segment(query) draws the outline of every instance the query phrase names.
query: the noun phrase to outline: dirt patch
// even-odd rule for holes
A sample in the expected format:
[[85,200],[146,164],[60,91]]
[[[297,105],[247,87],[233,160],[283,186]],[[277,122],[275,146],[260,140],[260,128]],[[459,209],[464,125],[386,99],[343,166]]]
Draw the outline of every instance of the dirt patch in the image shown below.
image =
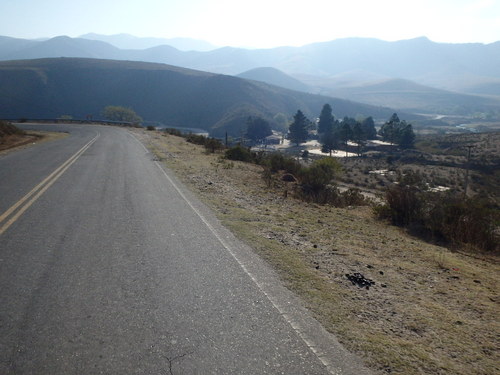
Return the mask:
[[18,148],[23,147],[28,147],[35,144],[42,142],[59,139],[68,135],[64,133],[43,132],[33,131],[29,131],[23,134],[19,134],[7,135],[1,138],[0,139],[0,155],[10,152]]
[[[428,244],[374,218],[370,207],[348,208],[344,209],[305,203],[294,199],[284,191],[291,191],[290,182],[276,181],[270,187],[265,184],[258,166],[224,160],[220,154],[207,154],[202,147],[186,143],[184,139],[159,133],[134,130],[135,134],[206,203],[213,209],[224,224],[276,268],[286,285],[297,293],[325,328],[334,333],[347,348],[361,356],[377,374],[494,374],[500,371],[498,306],[500,301],[498,293],[499,264],[496,258],[475,257]],[[352,281],[354,274],[357,280],[370,280],[369,289],[365,284]]]

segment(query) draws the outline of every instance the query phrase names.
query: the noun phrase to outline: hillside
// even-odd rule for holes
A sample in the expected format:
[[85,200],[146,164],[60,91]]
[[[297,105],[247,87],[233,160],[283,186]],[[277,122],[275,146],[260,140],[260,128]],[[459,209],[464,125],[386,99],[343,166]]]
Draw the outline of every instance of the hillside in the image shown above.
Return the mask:
[[[293,76],[300,74],[327,78],[348,72],[361,71],[371,75],[410,80],[437,88],[475,94],[477,85],[500,80],[500,42],[488,44],[457,44],[435,43],[424,37],[415,39],[390,42],[366,38],[348,38],[306,45],[301,47],[285,47],[251,50],[227,47],[204,52],[198,51],[181,51],[171,46],[158,46],[141,50],[120,49],[101,41],[63,37],[59,37],[44,41],[31,41],[2,37],[0,40],[0,60],[28,59],[46,57],[90,57],[97,58],[157,62],[217,73],[234,74],[261,67],[273,67]],[[497,86],[488,86],[487,94],[500,96]],[[3,43],[2,39],[8,39],[8,43]],[[104,39],[110,41],[117,39]]]
[[292,90],[310,92],[311,88],[305,84],[298,80],[286,74],[275,68],[267,67],[263,67],[261,68],[257,68],[238,74],[237,77],[263,82]]
[[324,87],[316,87],[316,92],[321,92],[322,94],[374,105],[383,105],[389,102],[393,108],[404,111],[462,115],[478,112],[486,112],[500,108],[500,98],[488,98],[479,96],[464,94],[438,89],[418,84],[409,80],[397,79],[385,79],[383,80],[372,81],[361,83],[353,83],[345,85],[336,85],[334,84],[329,87],[323,82]]
[[133,108],[144,120],[158,122],[166,126],[207,129],[214,136],[223,136],[227,130],[232,136],[240,136],[249,115],[258,115],[271,120],[278,112],[290,117],[300,108],[309,117],[317,117],[324,103],[330,103],[338,116],[354,116],[361,114],[385,120],[392,114],[392,110],[360,104],[344,100],[293,91],[235,77],[185,69],[168,65],[137,62],[68,58],[0,62],[0,118],[55,118],[65,114],[78,118],[84,118],[91,113],[95,120],[106,105],[118,105]]

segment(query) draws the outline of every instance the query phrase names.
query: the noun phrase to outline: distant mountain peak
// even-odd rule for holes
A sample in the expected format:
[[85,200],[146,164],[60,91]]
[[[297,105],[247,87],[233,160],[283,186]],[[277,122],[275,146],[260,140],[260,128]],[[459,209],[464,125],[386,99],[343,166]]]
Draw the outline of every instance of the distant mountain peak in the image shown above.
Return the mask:
[[209,51],[217,48],[206,41],[190,38],[178,37],[169,39],[165,38],[147,37],[139,37],[129,34],[123,33],[111,35],[105,35],[93,33],[89,33],[81,36],[79,38],[103,41],[108,43],[118,48],[125,49],[139,50],[146,49],[163,45],[168,45],[182,51]]
[[244,72],[237,75],[237,77],[247,79],[263,82],[292,90],[299,91],[308,92],[310,91],[308,86],[302,82],[286,74],[280,70],[276,68],[272,67],[259,67]]

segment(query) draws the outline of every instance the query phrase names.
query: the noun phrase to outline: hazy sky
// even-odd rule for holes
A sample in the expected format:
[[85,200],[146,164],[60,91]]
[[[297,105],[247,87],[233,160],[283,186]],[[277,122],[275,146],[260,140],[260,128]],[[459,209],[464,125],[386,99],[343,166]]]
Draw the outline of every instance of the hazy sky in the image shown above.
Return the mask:
[[138,36],[171,37],[189,37],[208,41],[218,46],[226,45],[261,48],[289,45],[295,46],[347,37],[372,37],[390,41],[425,36],[436,42],[476,42],[489,43],[500,40],[500,0],[268,0],[41,0],[0,0],[0,35],[23,38],[51,37],[61,35],[74,37],[90,32],[108,35],[122,33],[127,33]]

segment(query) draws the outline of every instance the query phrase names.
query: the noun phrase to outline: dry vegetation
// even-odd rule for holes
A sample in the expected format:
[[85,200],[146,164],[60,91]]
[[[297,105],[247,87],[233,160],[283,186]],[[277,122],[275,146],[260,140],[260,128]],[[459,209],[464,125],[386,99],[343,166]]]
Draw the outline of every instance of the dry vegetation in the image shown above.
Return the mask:
[[[489,133],[476,133],[445,135],[431,135],[420,138],[416,145],[416,150],[409,150],[399,153],[372,153],[370,157],[361,159],[355,158],[344,160],[345,173],[341,178],[342,183],[377,192],[396,181],[399,173],[403,174],[409,171],[418,172],[430,188],[445,187],[458,192],[463,192],[465,179],[465,171],[467,164],[467,146],[472,146],[470,164],[469,194],[483,193],[499,203],[498,186],[500,186],[500,132],[491,132]],[[373,173],[377,171],[381,173]]]
[[66,136],[66,134],[60,133],[30,131],[26,132],[5,121],[0,120],[0,154],[7,152],[15,148],[33,144],[38,142],[56,139]]
[[[410,374],[500,374],[498,305],[500,301],[498,290],[499,263],[497,258],[452,252],[411,237],[400,229],[376,220],[370,207],[349,208],[343,209],[305,203],[283,195],[288,183],[278,181],[269,188],[263,180],[261,166],[227,161],[218,154],[209,154],[200,146],[187,143],[183,138],[136,130],[136,135],[170,168],[215,211],[222,222],[277,269],[286,285],[297,293],[321,323],[337,336],[346,347],[362,356],[375,373]],[[345,275],[359,272],[376,283],[370,289],[360,288],[349,281]]]

